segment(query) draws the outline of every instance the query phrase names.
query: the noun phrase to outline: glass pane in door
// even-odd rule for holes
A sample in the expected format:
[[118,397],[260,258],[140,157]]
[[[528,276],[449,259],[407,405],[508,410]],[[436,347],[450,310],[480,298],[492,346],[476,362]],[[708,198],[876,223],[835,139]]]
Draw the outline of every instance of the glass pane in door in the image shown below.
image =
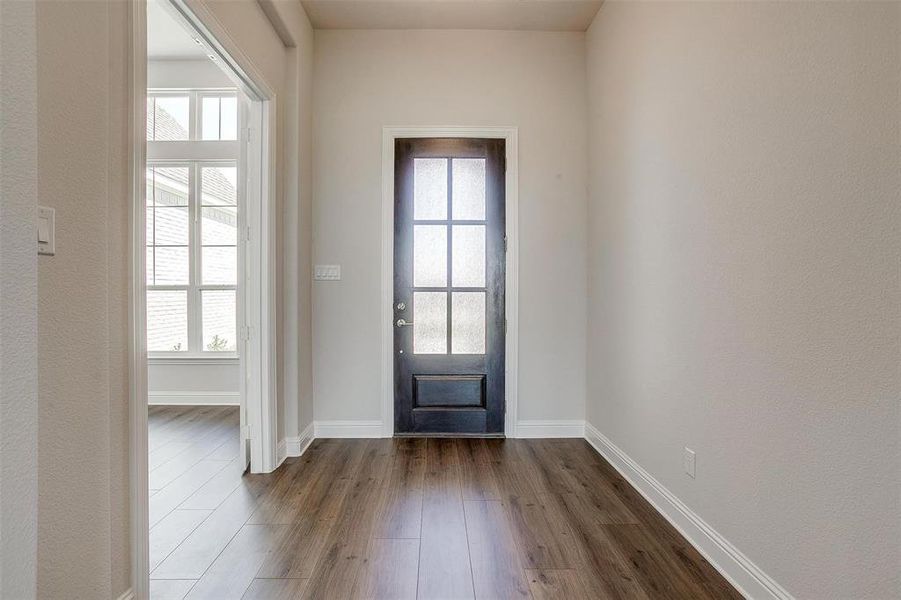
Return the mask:
[[486,346],[486,307],[485,292],[453,292],[452,297],[452,354],[484,354]]
[[453,159],[453,185],[452,212],[454,220],[485,220],[486,190],[486,161],[482,158],[476,159]]
[[443,287],[447,285],[447,227],[443,225],[415,225],[413,240],[413,281],[415,287]]
[[447,218],[447,160],[442,158],[415,158],[414,163],[414,220],[443,220]]
[[485,225],[454,225],[452,229],[452,283],[454,287],[485,287],[486,251]]
[[447,294],[443,292],[413,292],[413,350],[415,354],[447,354]]

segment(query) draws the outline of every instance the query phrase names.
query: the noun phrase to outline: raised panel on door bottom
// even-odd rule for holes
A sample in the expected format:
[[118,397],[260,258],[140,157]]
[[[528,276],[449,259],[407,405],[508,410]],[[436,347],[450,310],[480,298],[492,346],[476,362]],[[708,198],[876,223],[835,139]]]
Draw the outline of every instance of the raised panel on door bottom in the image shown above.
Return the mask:
[[479,407],[471,408],[421,407],[412,409],[412,433],[453,432],[463,434],[483,433],[487,426],[488,410]]
[[485,375],[414,375],[414,408],[431,407],[458,407],[483,408],[485,404]]

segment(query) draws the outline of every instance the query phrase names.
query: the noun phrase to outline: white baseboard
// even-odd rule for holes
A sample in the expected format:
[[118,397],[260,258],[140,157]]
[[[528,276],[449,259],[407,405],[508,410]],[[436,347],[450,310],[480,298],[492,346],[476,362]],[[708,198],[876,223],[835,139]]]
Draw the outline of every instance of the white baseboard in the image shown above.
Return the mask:
[[643,495],[654,508],[663,516],[744,596],[751,599],[794,600],[790,594],[688,507],[678,498],[591,424],[586,422],[585,426],[586,440]]
[[240,392],[219,392],[197,391],[148,391],[148,405],[217,405],[240,406]]
[[119,596],[116,600],[134,600],[135,596],[132,589],[130,588],[129,588]]
[[284,461],[287,457],[287,443],[285,437],[279,441],[277,445],[276,460],[276,466],[274,470],[281,466]]
[[[519,421],[516,426],[516,437],[523,438],[583,438],[585,434],[585,422],[581,420],[559,420],[545,421],[535,420],[533,421]],[[349,420],[345,421],[314,421],[314,438],[378,438],[385,437],[381,421],[364,421]]]
[[516,430],[515,437],[520,438],[583,438],[585,435],[585,422],[582,420],[525,420],[516,422]]
[[358,421],[354,420],[336,420],[332,421],[314,421],[314,434],[315,438],[379,438],[384,437],[383,425],[381,421],[369,420],[362,420]]
[[314,439],[314,426],[312,422],[299,436],[293,437],[289,437],[285,439],[286,447],[286,457],[297,457],[302,456]]

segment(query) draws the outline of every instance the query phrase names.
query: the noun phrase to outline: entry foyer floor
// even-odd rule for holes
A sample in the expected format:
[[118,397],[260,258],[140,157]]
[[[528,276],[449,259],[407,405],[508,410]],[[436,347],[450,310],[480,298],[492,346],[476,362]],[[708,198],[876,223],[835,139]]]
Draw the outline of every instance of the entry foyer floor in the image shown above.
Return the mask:
[[315,441],[301,458],[289,458],[274,474],[243,475],[238,455],[238,415],[236,407],[150,407],[150,526],[151,591],[153,598],[269,599],[430,598],[438,599],[579,598],[740,598],[739,594],[583,440],[392,439]]

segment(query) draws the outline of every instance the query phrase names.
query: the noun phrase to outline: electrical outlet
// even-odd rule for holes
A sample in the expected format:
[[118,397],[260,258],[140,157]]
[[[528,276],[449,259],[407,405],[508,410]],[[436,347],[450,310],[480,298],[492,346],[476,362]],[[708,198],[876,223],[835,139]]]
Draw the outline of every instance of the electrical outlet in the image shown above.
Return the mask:
[[695,451],[687,447],[683,447],[683,468],[685,473],[695,479],[696,471],[696,455]]

